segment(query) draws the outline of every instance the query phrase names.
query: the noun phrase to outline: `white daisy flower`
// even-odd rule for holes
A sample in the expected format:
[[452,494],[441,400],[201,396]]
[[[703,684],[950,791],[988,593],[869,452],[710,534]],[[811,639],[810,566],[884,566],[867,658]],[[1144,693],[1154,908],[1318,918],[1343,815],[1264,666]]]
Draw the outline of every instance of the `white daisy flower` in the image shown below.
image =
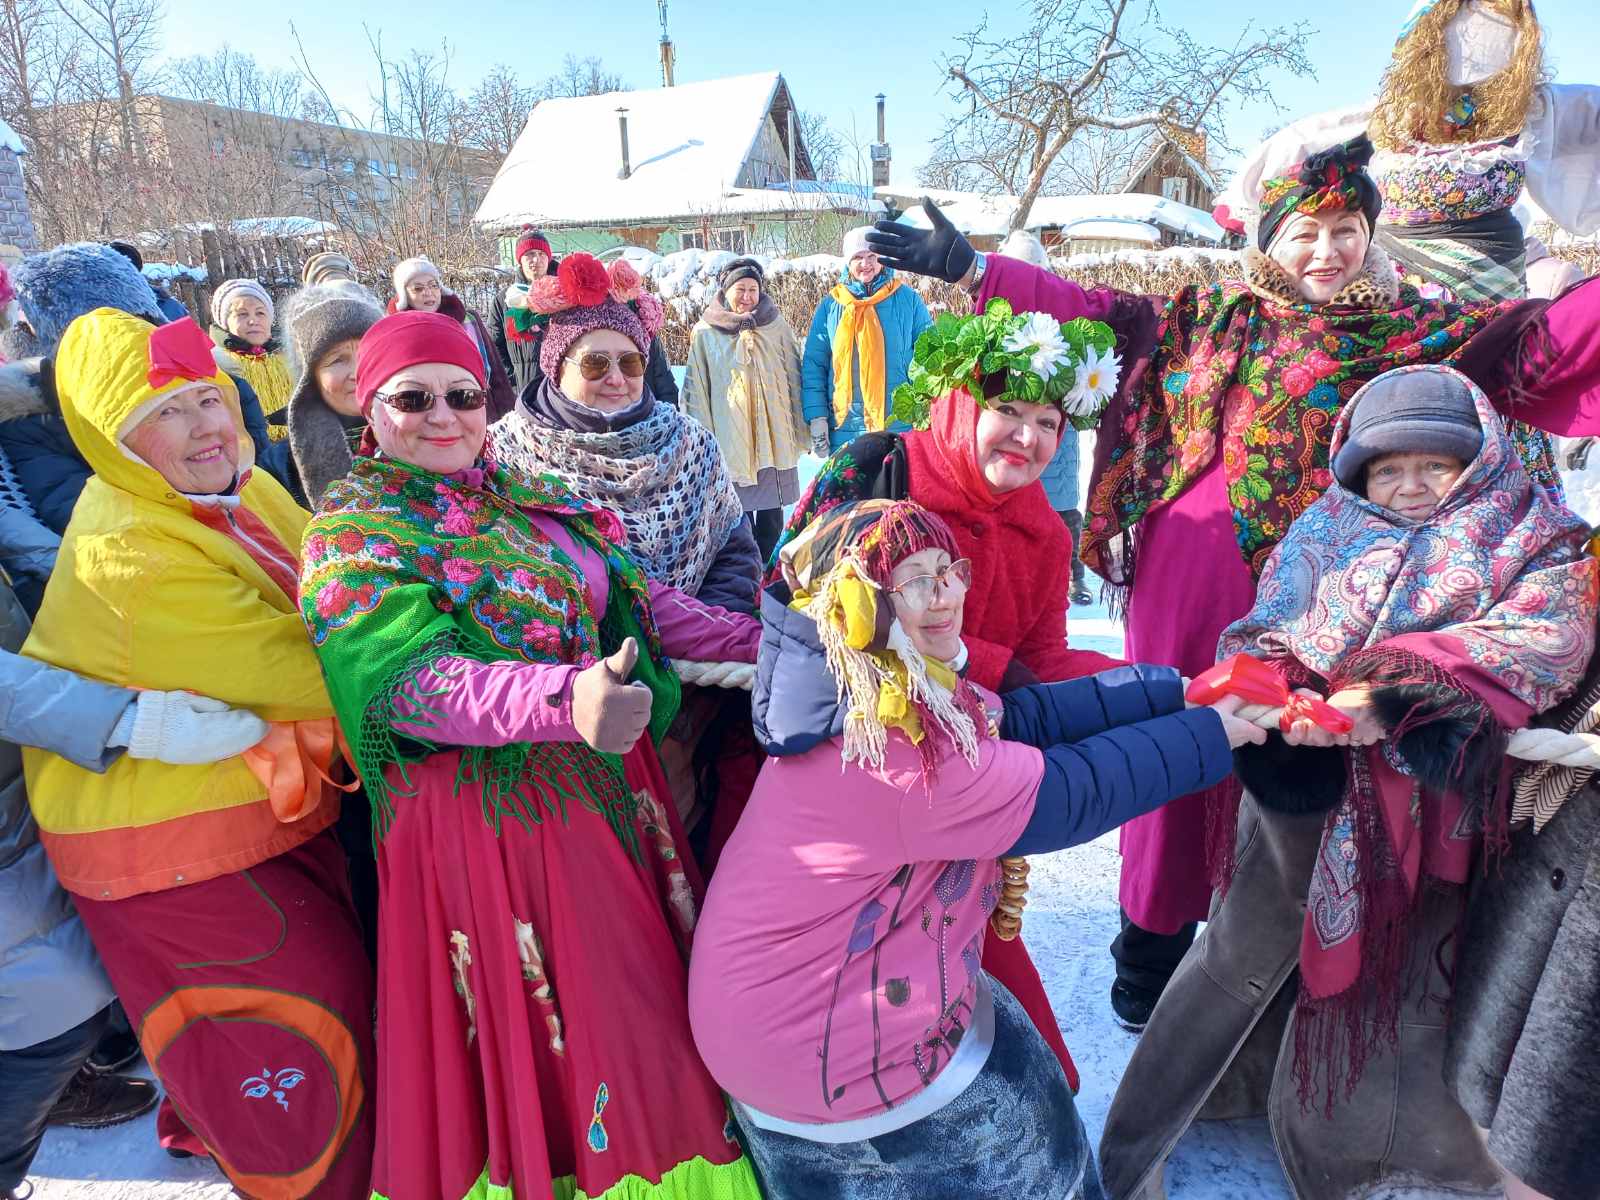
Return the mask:
[[1008,352],[1026,351],[1030,353],[1029,367],[1040,379],[1048,381],[1071,357],[1069,349],[1061,336],[1059,323],[1047,313],[1027,313],[1025,324],[1007,336],[1003,345]]
[[1098,352],[1093,346],[1086,348],[1084,360],[1077,366],[1074,386],[1062,402],[1068,413],[1079,416],[1092,415],[1105,405],[1115,392],[1120,376],[1120,361],[1114,351]]

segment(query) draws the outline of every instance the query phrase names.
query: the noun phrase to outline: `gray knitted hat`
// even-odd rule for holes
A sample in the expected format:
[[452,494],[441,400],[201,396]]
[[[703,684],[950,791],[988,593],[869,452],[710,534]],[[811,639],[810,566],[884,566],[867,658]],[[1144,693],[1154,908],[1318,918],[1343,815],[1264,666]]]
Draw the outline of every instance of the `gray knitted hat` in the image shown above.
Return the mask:
[[1470,464],[1481,451],[1483,434],[1471,383],[1453,368],[1439,366],[1391,371],[1374,379],[1352,396],[1346,437],[1333,458],[1333,470],[1340,483],[1354,492],[1363,489],[1365,466],[1373,459],[1390,453],[1419,452],[1446,454]]
[[[302,274],[302,283],[308,287],[327,282],[333,282],[342,276],[352,281],[356,280],[356,273],[352,262],[348,256],[336,251],[324,251],[311,255],[305,262]],[[327,278],[330,274],[333,278]]]
[[356,285],[346,282],[304,288],[285,301],[283,317],[288,364],[298,380],[286,408],[291,451],[307,503],[314,509],[329,486],[348,473],[353,462],[347,432],[360,421],[342,416],[327,405],[317,384],[313,368],[328,350],[342,341],[359,338],[384,315],[376,299]]

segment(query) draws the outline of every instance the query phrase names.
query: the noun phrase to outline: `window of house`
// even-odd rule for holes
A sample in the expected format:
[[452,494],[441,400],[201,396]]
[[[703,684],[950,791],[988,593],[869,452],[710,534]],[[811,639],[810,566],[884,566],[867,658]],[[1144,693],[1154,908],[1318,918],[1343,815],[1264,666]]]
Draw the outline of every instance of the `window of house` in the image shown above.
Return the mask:
[[387,165],[387,173],[390,178],[398,178],[400,174],[399,166],[396,162],[391,160]]
[[293,165],[303,168],[309,168],[312,164],[312,157],[311,152],[304,148],[296,148],[291,151],[290,158]]
[[354,158],[347,158],[342,161],[341,168],[342,172],[347,175],[353,175],[355,171],[356,165]]
[[742,255],[747,253],[747,242],[745,230],[741,228],[716,230],[712,232],[712,248]]
[[697,230],[695,231],[681,231],[680,236],[680,249],[706,249],[706,239],[704,234]]
[[1186,202],[1188,180],[1180,176],[1167,176],[1162,179],[1162,196],[1167,199],[1182,203]]
[[382,165],[379,160],[370,157],[367,161],[367,169],[371,174],[378,175],[382,175]]

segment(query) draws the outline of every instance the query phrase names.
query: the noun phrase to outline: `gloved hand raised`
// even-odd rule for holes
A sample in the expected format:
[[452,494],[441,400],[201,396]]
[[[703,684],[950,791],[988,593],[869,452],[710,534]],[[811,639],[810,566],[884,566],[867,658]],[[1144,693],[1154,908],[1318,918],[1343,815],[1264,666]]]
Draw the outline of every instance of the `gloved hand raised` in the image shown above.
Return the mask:
[[894,221],[879,221],[866,235],[867,244],[887,266],[914,274],[930,276],[952,283],[961,283],[975,261],[975,252],[969,242],[945,217],[930,198],[924,197],[921,205],[932,226],[928,231]]
[[578,673],[572,685],[572,719],[574,727],[587,744],[602,752],[623,754],[630,751],[649,725],[653,696],[644,684],[626,682],[638,658],[638,643],[630,636],[613,655]]
[[208,764],[236,756],[262,741],[268,733],[268,724],[248,710],[234,709],[217,700],[181,691],[149,691],[140,693],[120,719],[108,743],[112,746],[126,746],[130,758],[151,759],[174,765]]

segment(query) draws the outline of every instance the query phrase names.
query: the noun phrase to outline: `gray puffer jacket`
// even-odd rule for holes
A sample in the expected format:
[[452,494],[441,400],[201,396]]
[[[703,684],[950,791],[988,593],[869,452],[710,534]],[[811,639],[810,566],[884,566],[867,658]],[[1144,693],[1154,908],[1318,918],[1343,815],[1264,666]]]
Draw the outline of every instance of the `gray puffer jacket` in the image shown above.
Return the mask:
[[58,1036],[92,1016],[112,1001],[113,993],[87,933],[48,863],[26,798],[19,744],[44,747],[90,770],[104,770],[121,751],[107,751],[107,740],[135,694],[17,656],[30,624],[4,573],[0,570],[0,1051],[21,1049]]

